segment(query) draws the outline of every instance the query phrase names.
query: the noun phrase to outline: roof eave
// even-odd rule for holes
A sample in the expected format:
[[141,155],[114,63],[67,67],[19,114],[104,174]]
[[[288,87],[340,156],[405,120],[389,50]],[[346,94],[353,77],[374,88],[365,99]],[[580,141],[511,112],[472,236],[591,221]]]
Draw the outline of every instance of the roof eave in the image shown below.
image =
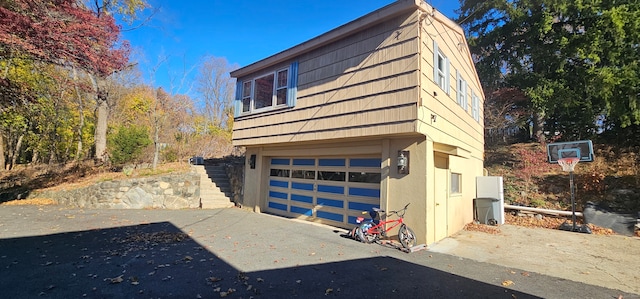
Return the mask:
[[307,41],[263,59],[231,72],[231,76],[235,78],[240,78],[255,72],[278,64],[318,48],[349,35],[362,29],[379,23],[410,10],[414,10],[419,8],[425,11],[432,8],[421,0],[399,0],[350,22],[336,28]]

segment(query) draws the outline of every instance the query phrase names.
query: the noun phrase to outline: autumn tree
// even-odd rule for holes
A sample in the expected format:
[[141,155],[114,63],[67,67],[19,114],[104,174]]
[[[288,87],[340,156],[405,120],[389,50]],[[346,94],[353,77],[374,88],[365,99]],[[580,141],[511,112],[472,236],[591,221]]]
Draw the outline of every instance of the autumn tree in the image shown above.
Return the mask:
[[203,60],[199,67],[196,79],[196,88],[200,101],[209,124],[217,127],[226,126],[226,115],[225,110],[230,107],[234,96],[235,84],[235,80],[229,76],[230,71],[234,70],[238,66],[229,64],[225,58],[210,56],[206,56]]
[[[100,80],[127,66],[129,49],[128,44],[119,40],[120,27],[116,25],[115,20],[109,10],[117,7],[112,3],[129,3],[113,1],[92,1],[96,5],[94,10],[74,0],[33,1],[23,0],[1,2],[0,7],[0,43],[0,59],[5,60],[10,59],[16,55],[27,55],[35,59],[59,65],[79,68],[91,75],[96,103],[97,124],[95,133],[96,137],[96,156],[101,159],[106,147],[106,124],[108,117],[107,93],[101,85]],[[0,76],[0,80],[6,80],[6,76]],[[133,1],[136,8],[139,1]]]
[[[623,128],[632,125],[640,125],[640,105],[638,105],[640,62],[640,3],[634,0],[612,1],[591,0],[587,1],[551,0],[530,1],[522,0],[461,0],[459,21],[467,33],[471,50],[476,61],[480,78],[486,86],[517,88],[521,90],[530,102],[535,136],[544,140],[544,132],[561,133],[565,139],[579,139],[592,137],[600,130],[615,127]],[[601,127],[597,120],[605,116],[607,124]]]

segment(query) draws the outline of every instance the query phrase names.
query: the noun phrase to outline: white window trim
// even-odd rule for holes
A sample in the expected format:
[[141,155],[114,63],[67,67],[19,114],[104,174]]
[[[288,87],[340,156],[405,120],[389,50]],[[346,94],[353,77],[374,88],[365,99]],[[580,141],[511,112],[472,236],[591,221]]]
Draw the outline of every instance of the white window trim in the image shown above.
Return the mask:
[[479,108],[479,97],[472,91],[471,90],[472,104],[472,115],[475,121],[476,120],[478,122],[480,121]]
[[[446,94],[450,94],[450,71],[449,60],[439,48],[437,43],[434,39],[433,43],[433,47],[434,57],[433,61],[434,75],[433,79],[436,85],[440,87]],[[442,59],[444,63],[444,69],[440,69],[438,61]]]
[[467,88],[467,82],[464,80],[459,71],[456,70],[457,78],[457,103],[466,111],[468,111],[468,107]]
[[[452,195],[457,195],[462,193],[462,175],[461,173],[451,172],[450,175],[450,188],[449,188]],[[453,176],[456,175],[458,176],[458,190],[453,190],[454,185],[452,184],[454,183]]]
[[[290,71],[288,67],[286,68],[278,69],[271,72],[265,73],[250,79],[251,83],[250,106],[248,111],[242,111],[242,114],[246,114],[257,113],[279,108],[282,107],[286,107],[286,100],[284,104],[277,104],[277,95],[278,73],[282,71]],[[256,80],[263,78],[270,75],[273,75],[273,80],[271,100],[271,104],[272,105],[260,108],[255,108]],[[287,85],[282,88],[288,88],[289,85],[287,81]],[[248,82],[248,80],[244,82]]]

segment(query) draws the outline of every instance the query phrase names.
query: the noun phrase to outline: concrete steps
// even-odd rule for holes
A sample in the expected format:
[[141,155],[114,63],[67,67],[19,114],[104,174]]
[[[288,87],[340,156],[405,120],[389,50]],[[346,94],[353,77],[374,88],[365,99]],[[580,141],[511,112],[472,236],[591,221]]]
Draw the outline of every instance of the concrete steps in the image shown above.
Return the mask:
[[232,195],[229,181],[223,165],[204,164],[206,165],[192,165],[196,172],[200,174],[200,204],[202,209],[210,209],[235,207],[235,205],[231,200]]

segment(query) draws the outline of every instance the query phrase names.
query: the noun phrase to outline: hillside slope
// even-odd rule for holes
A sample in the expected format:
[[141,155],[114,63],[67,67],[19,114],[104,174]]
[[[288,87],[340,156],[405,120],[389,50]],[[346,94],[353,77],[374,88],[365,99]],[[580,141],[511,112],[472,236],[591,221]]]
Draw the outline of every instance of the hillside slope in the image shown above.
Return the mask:
[[[489,147],[485,153],[485,167],[490,175],[504,177],[505,203],[531,207],[571,211],[571,205],[569,173],[563,172],[561,167],[556,164],[549,164],[547,160],[546,147],[537,143],[522,143],[510,145]],[[581,163],[576,166],[574,174],[574,182],[576,186],[576,196],[577,210],[581,212],[587,202],[593,202],[614,212],[637,213],[640,209],[640,148],[614,148],[610,146],[594,144],[595,161],[590,163]],[[521,219],[507,216],[507,220],[513,222],[527,222],[519,224],[555,227],[565,219]]]

